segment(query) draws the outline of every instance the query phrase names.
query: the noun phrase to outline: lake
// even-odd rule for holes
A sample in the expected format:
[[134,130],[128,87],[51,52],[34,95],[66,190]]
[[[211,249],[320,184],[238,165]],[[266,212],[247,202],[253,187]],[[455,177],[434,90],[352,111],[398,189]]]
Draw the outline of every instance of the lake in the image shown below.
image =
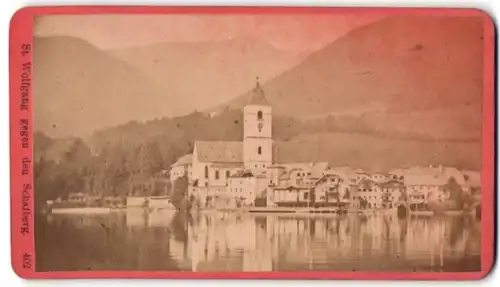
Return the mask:
[[145,212],[140,208],[106,214],[60,214],[37,217],[35,238],[37,271],[111,270],[140,270],[145,271],[164,270],[203,271],[307,271],[313,270],[358,271],[432,271],[441,272],[480,271],[481,233],[480,221],[470,216],[425,216],[400,219],[392,215],[266,215],[205,212],[190,216],[170,211]]

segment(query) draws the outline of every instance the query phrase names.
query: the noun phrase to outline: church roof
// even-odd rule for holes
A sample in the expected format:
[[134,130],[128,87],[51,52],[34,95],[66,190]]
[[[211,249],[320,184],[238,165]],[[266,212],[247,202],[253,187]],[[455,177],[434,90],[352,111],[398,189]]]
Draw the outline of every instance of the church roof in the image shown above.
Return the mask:
[[259,82],[259,78],[257,77],[256,85],[255,86],[252,91],[248,104],[251,105],[268,105],[267,99],[266,99],[264,90],[262,88]]
[[195,141],[195,149],[198,161],[202,162],[221,163],[243,163],[243,147],[242,142],[234,141]]

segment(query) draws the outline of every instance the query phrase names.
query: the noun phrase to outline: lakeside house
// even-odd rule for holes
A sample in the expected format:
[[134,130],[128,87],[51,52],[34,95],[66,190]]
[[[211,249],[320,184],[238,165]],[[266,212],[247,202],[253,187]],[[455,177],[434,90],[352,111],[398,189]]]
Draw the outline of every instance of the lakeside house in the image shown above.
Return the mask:
[[457,169],[452,167],[445,167],[441,166],[435,167],[412,167],[404,170],[404,181],[409,197],[410,209],[415,210],[429,210],[429,204],[441,204],[449,199],[451,195],[445,188],[449,181],[452,179],[461,187],[465,187],[465,181],[464,174]]
[[256,173],[248,170],[242,170],[237,172],[229,177],[228,182],[227,190],[226,194],[228,202],[233,203],[233,206],[246,206],[253,205],[257,197],[261,197],[266,194],[266,190],[269,185],[269,180],[265,175]]
[[187,154],[178,159],[175,163],[171,165],[170,176],[170,180],[173,181],[184,176],[188,176],[188,178],[191,178],[191,171],[192,173],[191,166],[193,154]]
[[342,178],[340,175],[332,173],[326,174],[318,180],[316,182],[313,188],[314,192],[314,206],[322,207],[331,206],[345,205],[351,203],[352,195],[351,197],[352,189],[354,185],[347,179]]

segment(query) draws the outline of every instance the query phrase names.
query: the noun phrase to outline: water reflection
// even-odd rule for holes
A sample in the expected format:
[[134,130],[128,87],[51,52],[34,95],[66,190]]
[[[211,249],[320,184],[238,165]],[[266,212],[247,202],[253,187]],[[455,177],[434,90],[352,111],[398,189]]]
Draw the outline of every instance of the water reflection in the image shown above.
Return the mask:
[[[267,271],[290,270],[338,270],[349,271],[364,270],[419,271],[480,271],[480,222],[468,217],[413,217],[404,221],[392,216],[330,216],[300,217],[269,215],[202,213],[192,216],[171,211],[156,211],[148,213],[138,209],[115,214],[94,216],[59,215],[45,219],[46,232],[37,232],[37,263],[40,270],[92,269],[97,270],[177,270],[206,271]],[[70,246],[80,246],[66,253],[62,250]],[[56,248],[49,241],[66,243]]]

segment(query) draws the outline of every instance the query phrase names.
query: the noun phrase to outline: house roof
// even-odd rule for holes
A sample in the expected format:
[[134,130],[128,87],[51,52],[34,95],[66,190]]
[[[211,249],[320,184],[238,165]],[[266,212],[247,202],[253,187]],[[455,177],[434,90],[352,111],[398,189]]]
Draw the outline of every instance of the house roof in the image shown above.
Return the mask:
[[311,162],[305,162],[307,163],[302,163],[282,164],[280,167],[284,169],[280,176],[280,179],[290,179],[291,175],[294,171],[301,171],[307,173],[307,177],[314,178],[318,179],[322,177],[324,172],[328,169],[328,162],[319,162],[315,163]]
[[232,175],[230,176],[233,177],[237,178],[244,177],[242,178],[254,177],[254,174],[250,171],[246,170],[243,170],[239,171]]
[[359,186],[369,187],[370,186],[374,186],[375,184],[375,182],[373,180],[369,179],[361,179],[359,183]]
[[401,181],[395,180],[391,179],[393,180],[391,180],[384,182],[378,184],[379,187],[384,188],[400,188],[404,187],[404,185]]
[[354,168],[343,166],[345,167],[332,167],[328,168],[327,173],[336,174],[343,178],[347,178],[352,179],[356,178],[357,172],[357,170],[353,169]]
[[179,158],[175,163],[171,165],[171,167],[182,166],[192,164],[192,154],[188,154]]
[[324,175],[316,181],[316,184],[318,184],[325,181],[328,178],[341,178],[341,176],[335,173],[329,173]]
[[324,174],[326,170],[327,170],[329,165],[328,162],[318,162],[313,165],[311,169],[312,176],[315,178],[321,178]]
[[213,163],[243,163],[243,149],[242,142],[232,141],[196,141],[195,144],[195,148],[196,154],[198,161],[202,162]]
[[311,189],[312,187],[312,185],[304,185],[288,184],[284,184],[286,185],[273,186],[272,189],[275,190],[296,190]]

